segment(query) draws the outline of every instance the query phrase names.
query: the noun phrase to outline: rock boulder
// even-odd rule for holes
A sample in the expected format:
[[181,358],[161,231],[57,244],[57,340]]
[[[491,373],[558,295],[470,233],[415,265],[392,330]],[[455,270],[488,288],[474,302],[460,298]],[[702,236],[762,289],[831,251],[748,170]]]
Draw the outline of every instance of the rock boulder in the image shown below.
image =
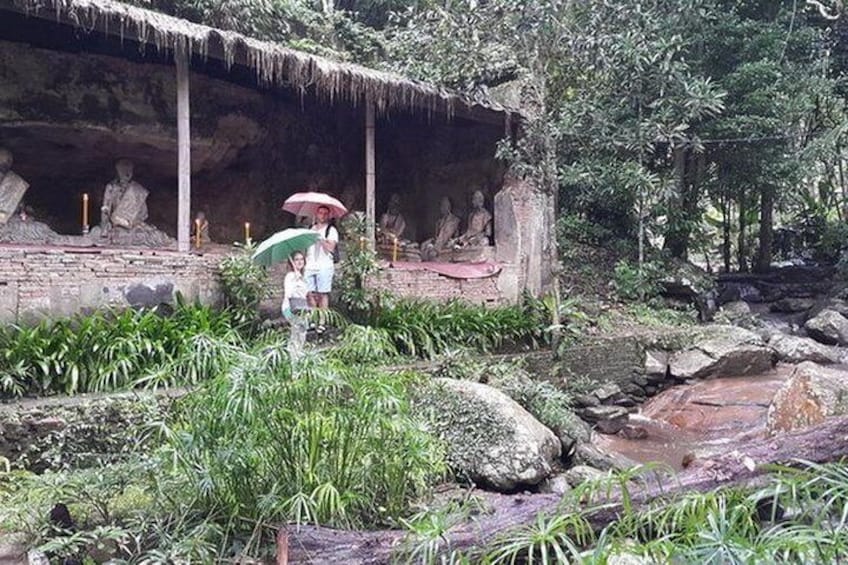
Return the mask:
[[417,393],[415,404],[416,411],[427,427],[448,445],[448,461],[458,475],[499,491],[509,492],[521,487],[535,485],[549,476],[553,465],[561,453],[560,440],[552,431],[541,424],[527,411],[503,393],[485,384],[464,380],[438,378],[432,380]]
[[775,395],[768,411],[766,427],[769,433],[773,434],[795,430],[821,423],[825,418],[848,414],[848,371],[824,367],[811,362],[804,362],[797,367],[789,379]]
[[810,336],[814,339],[822,343],[829,345],[848,345],[848,319],[837,312],[833,310],[824,310],[814,317],[808,320],[804,326]]
[[779,361],[795,364],[810,361],[820,364],[829,364],[841,362],[845,354],[837,347],[824,345],[812,339],[782,334],[774,334],[767,343],[775,352]]
[[671,355],[669,362],[669,371],[671,376],[681,379],[692,379],[722,376],[737,376],[760,373],[768,370],[773,366],[772,351],[758,334],[738,327],[722,325],[705,326],[705,331],[688,347]]

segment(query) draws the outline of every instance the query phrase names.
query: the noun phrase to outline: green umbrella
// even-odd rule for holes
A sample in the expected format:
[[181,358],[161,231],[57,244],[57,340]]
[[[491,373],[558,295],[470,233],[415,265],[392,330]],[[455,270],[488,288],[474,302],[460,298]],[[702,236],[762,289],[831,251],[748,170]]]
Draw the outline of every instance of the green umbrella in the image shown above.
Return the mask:
[[304,251],[318,240],[319,234],[309,229],[299,228],[289,228],[276,233],[260,243],[253,254],[251,259],[257,264],[268,266],[285,261],[296,251]]

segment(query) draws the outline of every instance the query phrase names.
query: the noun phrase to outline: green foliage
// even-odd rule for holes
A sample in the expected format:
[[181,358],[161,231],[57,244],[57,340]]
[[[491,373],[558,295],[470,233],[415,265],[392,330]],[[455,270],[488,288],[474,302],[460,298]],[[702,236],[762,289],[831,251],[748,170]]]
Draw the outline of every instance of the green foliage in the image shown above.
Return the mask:
[[395,7],[395,2],[388,0],[345,1],[338,9],[332,9],[336,2],[328,2],[329,11],[323,10],[321,3],[269,0],[130,0],[130,3],[207,25],[237,32],[256,38],[278,42],[293,48],[338,60],[371,61],[383,50],[383,39],[371,26],[384,24],[389,11]]
[[826,262],[834,263],[839,259],[843,251],[848,250],[848,225],[845,221],[839,220],[828,222],[825,224],[817,240],[814,244],[815,257]]
[[653,263],[646,263],[641,266],[634,265],[625,260],[620,260],[615,266],[613,273],[613,280],[616,292],[620,299],[631,301],[643,301],[651,297],[658,295],[661,289],[660,280],[662,274],[661,267]]
[[386,330],[402,353],[425,358],[432,358],[442,352],[460,347],[469,347],[483,351],[489,351],[509,346],[537,346],[548,341],[549,336],[546,330],[550,323],[547,312],[532,304],[497,307],[488,307],[455,300],[444,304],[430,301],[400,300],[389,307],[385,307],[376,314],[373,321],[375,327]]
[[472,563],[468,558],[455,550],[446,556],[442,554],[448,549],[446,535],[451,528],[459,525],[474,515],[489,512],[486,504],[468,490],[462,499],[452,500],[445,506],[433,508],[426,508],[406,519],[401,519],[400,523],[410,535],[398,555],[398,562],[407,563],[456,565]]
[[135,454],[155,447],[155,440],[145,432],[147,424],[161,417],[168,404],[167,399],[147,394],[113,396],[91,399],[81,399],[71,405],[0,410],[0,426],[4,431],[5,442],[16,445],[5,465],[11,468],[41,472],[48,470],[97,467],[127,460]]
[[581,550],[594,536],[591,526],[579,512],[552,516],[538,515],[535,522],[530,525],[515,529],[495,543],[496,548],[487,555],[492,564],[538,563],[545,564],[581,562]]
[[264,267],[254,263],[251,258],[254,247],[247,244],[241,252],[229,255],[220,262],[219,273],[222,290],[224,294],[226,307],[230,310],[233,321],[237,326],[247,329],[253,329],[258,319],[258,307],[260,302],[269,292],[267,272]]
[[636,302],[627,305],[627,313],[638,323],[645,326],[654,327],[683,326],[693,326],[697,321],[693,311],[682,311],[669,308],[656,304]]
[[[50,472],[39,475],[19,472],[0,474],[0,529],[23,533],[29,546],[52,553],[57,560],[72,559],[84,562],[103,562],[112,559],[141,563],[165,563],[212,562],[225,552],[227,539],[222,528],[211,520],[215,515],[201,516],[194,510],[192,497],[186,497],[169,476],[159,471],[155,460],[142,458],[89,470]],[[51,509],[59,502],[66,504],[77,529],[73,532],[60,530],[49,518]]]
[[567,213],[560,216],[557,220],[557,234],[560,248],[565,250],[572,241],[593,245],[601,245],[613,239],[614,235],[613,231],[604,225],[592,221],[580,214],[572,213]]
[[388,331],[382,329],[350,324],[342,332],[339,343],[329,351],[329,355],[346,363],[383,364],[397,358],[399,354],[393,341]]
[[292,367],[284,353],[283,343],[268,342],[242,352],[214,378],[181,402],[178,418],[167,429],[169,457],[189,491],[197,493],[205,510],[220,512],[229,520],[241,519],[263,524],[289,521],[344,526],[375,525],[388,518],[402,516],[410,500],[422,493],[442,469],[441,454],[436,444],[409,417],[406,389],[414,379],[410,374],[387,374],[372,367],[308,357]]
[[354,213],[347,216],[341,224],[342,238],[345,243],[345,255],[338,272],[337,285],[341,302],[353,320],[360,322],[364,322],[370,319],[386,298],[383,294],[366,288],[366,281],[369,274],[374,273],[377,269],[377,254],[366,244],[367,222],[364,216]]
[[[172,316],[163,316],[153,311],[126,310],[121,312],[80,315],[70,318],[42,322],[32,327],[12,326],[0,329],[0,393],[4,396],[20,396],[24,394],[41,394],[95,392],[124,389],[137,384],[145,387],[155,381],[135,381],[149,370],[174,363],[193,353],[196,357],[202,352],[204,340],[216,338],[235,339],[230,328],[230,317],[225,313],[217,313],[204,306],[186,304],[179,300]],[[209,365],[208,359],[203,366],[179,366],[179,371],[168,376],[168,382],[190,384],[202,378]]]

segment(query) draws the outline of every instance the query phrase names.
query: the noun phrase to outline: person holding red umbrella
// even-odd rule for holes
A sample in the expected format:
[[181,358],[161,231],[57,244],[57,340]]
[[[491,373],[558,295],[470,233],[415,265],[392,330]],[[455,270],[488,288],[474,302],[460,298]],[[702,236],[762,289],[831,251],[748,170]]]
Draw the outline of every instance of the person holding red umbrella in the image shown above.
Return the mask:
[[320,206],[316,209],[315,221],[310,229],[319,234],[319,239],[307,250],[307,265],[305,273],[309,291],[310,307],[325,309],[329,307],[329,295],[331,291],[335,268],[333,258],[333,252],[339,240],[338,230],[329,223],[330,209],[325,206]]
[[329,222],[330,218],[340,218],[346,214],[347,210],[343,204],[331,196],[318,192],[302,192],[291,195],[284,203],[282,209],[298,216],[310,216],[315,218],[311,230],[318,234],[318,241],[307,250],[307,265],[305,274],[309,291],[309,306],[324,309],[329,308],[329,295],[332,289],[332,283],[335,269],[333,253],[339,241],[338,231]]

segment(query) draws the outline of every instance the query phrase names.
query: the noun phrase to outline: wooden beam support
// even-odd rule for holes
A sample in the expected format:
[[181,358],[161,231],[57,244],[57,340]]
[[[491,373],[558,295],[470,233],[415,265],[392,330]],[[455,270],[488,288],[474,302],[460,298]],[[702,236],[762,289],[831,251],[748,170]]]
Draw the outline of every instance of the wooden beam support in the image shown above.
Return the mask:
[[187,253],[190,249],[190,226],[191,190],[190,186],[191,178],[190,147],[191,140],[190,131],[190,112],[189,89],[190,78],[189,63],[189,54],[187,50],[177,49],[174,53],[176,68],[177,90],[177,134],[178,156],[178,211],[177,218],[178,250]]
[[365,181],[366,195],[366,209],[367,237],[372,249],[375,244],[376,211],[375,194],[376,177],[375,168],[375,108],[373,102],[369,100],[366,102],[365,147],[365,157],[366,161],[365,165],[366,175]]

